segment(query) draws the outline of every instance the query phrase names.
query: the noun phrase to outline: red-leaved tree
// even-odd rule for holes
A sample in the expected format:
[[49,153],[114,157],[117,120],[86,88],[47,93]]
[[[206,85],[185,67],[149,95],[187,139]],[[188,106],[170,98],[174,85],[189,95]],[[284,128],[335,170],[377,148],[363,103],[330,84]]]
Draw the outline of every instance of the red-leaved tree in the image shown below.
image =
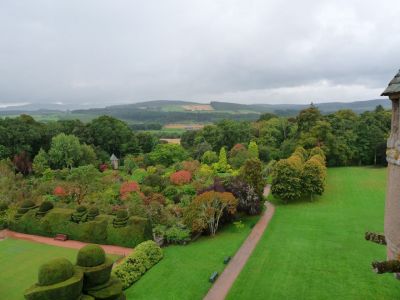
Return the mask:
[[170,182],[176,185],[181,185],[186,184],[191,182],[192,176],[190,172],[185,170],[180,170],[182,171],[178,171],[170,175]]
[[54,196],[60,197],[62,198],[67,196],[68,194],[63,187],[59,186],[58,186],[54,188],[53,193]]
[[122,184],[120,188],[120,196],[122,200],[126,200],[132,192],[140,192],[140,188],[138,183],[134,181],[129,181],[122,183]]

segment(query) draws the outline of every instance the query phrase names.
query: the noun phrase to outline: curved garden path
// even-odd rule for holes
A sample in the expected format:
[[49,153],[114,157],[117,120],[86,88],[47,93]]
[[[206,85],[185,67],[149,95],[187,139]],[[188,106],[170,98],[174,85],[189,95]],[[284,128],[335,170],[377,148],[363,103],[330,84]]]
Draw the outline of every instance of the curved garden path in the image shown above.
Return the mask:
[[[274,213],[275,209],[274,205],[266,201],[265,204],[266,210],[245,241],[214,284],[203,299],[206,300],[220,300],[225,299],[231,287],[243,268],[254,249],[268,225]],[[269,185],[264,188],[264,197],[268,196],[270,192],[270,187]]]
[[[7,229],[0,231],[0,238],[9,238],[25,240],[35,242],[51,245],[75,249],[79,249],[84,246],[88,244],[83,242],[73,240],[61,241],[55,240],[52,238],[35,235],[25,234],[12,231]],[[111,245],[99,245],[104,249],[107,254],[113,254],[117,255],[126,256],[130,254],[134,249],[129,248]]]

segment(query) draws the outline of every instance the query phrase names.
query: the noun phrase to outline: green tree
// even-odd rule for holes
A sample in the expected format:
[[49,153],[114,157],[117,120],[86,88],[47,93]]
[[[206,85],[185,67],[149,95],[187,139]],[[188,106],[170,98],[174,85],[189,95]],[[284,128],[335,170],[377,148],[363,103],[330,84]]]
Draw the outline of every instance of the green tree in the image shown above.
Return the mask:
[[49,159],[47,153],[41,148],[37,155],[35,157],[33,161],[33,169],[36,174],[42,174],[45,170],[49,168]]
[[153,165],[160,164],[165,166],[169,166],[177,162],[183,161],[188,158],[188,154],[184,148],[180,145],[174,144],[158,144],[152,152],[148,154],[148,158]]
[[119,157],[129,153],[133,154],[141,152],[138,141],[136,137],[126,123],[122,121],[109,116],[101,116],[91,121],[87,127],[87,141],[92,144],[99,147],[108,153],[109,155],[113,153]]
[[265,184],[265,180],[263,176],[263,166],[261,161],[257,158],[251,158],[247,160],[246,160],[240,172],[241,177],[243,180],[245,182],[252,187],[261,200],[262,198]]
[[214,170],[218,173],[226,173],[230,171],[231,169],[230,165],[228,164],[226,151],[224,147],[223,146],[220,150],[218,162],[213,164],[213,166]]
[[70,168],[74,167],[78,165],[82,158],[82,148],[79,142],[78,138],[72,135],[65,135],[63,132],[52,139],[50,149],[48,154],[51,165],[55,168],[61,169],[65,167]]
[[277,197],[283,200],[285,203],[296,200],[301,198],[302,194],[302,178],[303,166],[301,158],[297,154],[286,159],[282,159],[275,164],[274,167],[272,177],[273,177],[271,189],[272,194]]
[[124,167],[125,171],[129,174],[133,174],[132,173],[137,167],[136,161],[135,160],[135,156],[131,155],[126,155],[124,159]]
[[255,141],[251,141],[249,144],[248,148],[249,154],[251,158],[257,158],[258,160],[259,156],[259,151],[257,143]]
[[217,154],[213,151],[209,151],[211,150],[207,151],[202,155],[201,161],[202,163],[210,165],[217,162],[218,161],[218,157]]
[[313,200],[313,195],[320,195],[324,192],[326,179],[326,172],[325,161],[323,157],[319,155],[313,155],[309,160],[305,162],[303,169],[302,176],[302,188],[305,195],[309,197]]

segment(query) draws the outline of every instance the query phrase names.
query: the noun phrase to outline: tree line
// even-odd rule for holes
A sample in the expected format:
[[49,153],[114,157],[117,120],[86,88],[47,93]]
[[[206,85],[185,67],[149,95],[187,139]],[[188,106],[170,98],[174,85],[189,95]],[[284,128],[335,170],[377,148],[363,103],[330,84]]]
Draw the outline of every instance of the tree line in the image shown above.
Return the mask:
[[266,162],[278,160],[290,157],[297,147],[302,147],[307,150],[317,147],[321,148],[326,156],[327,166],[370,165],[374,164],[386,165],[386,141],[390,130],[391,112],[386,110],[380,105],[373,111],[365,112],[359,115],[350,110],[340,110],[334,113],[323,115],[316,107],[312,106],[302,111],[295,117],[282,117],[269,113],[265,113],[255,122],[241,122],[229,120],[220,121],[213,125],[205,126],[202,130],[183,133],[181,142],[184,147],[192,152],[195,158],[200,159],[206,151],[218,152],[221,147],[231,149],[237,144],[247,144],[251,141],[258,143],[260,159]]

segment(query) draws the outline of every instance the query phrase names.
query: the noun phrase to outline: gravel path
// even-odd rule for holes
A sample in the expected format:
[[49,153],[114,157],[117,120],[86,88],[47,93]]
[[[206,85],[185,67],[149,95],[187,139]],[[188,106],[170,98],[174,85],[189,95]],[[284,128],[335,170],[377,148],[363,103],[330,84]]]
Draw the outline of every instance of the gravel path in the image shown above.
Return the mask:
[[[83,242],[73,240],[61,241],[55,240],[52,238],[34,235],[19,233],[7,229],[0,231],[0,237],[18,239],[24,240],[41,243],[51,245],[68,248],[79,249],[88,244]],[[99,245],[104,249],[107,254],[113,254],[117,255],[126,256],[130,254],[134,249],[129,248],[111,245]]]
[[[268,225],[275,211],[275,207],[270,202],[265,202],[266,211],[252,230],[250,234],[235,255],[214,284],[205,297],[204,300],[220,300],[225,299],[234,282],[240,273]],[[269,185],[264,188],[264,196],[268,196],[270,192],[270,187]]]

